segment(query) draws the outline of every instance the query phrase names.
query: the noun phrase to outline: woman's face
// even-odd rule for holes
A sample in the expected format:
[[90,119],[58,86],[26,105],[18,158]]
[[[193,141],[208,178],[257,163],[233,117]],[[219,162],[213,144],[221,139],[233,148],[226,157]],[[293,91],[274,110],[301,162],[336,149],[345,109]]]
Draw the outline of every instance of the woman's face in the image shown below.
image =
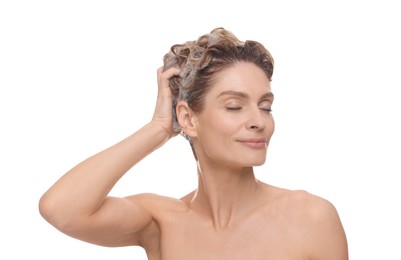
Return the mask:
[[268,143],[274,131],[274,121],[270,112],[273,101],[273,94],[272,94],[269,80],[263,71],[253,63],[239,62],[233,66],[221,72],[217,75],[217,79],[205,97],[204,109],[196,117],[195,123],[197,132],[196,145],[196,150],[199,160],[205,160],[216,163],[221,166],[234,167],[248,167],[261,165],[265,162]]

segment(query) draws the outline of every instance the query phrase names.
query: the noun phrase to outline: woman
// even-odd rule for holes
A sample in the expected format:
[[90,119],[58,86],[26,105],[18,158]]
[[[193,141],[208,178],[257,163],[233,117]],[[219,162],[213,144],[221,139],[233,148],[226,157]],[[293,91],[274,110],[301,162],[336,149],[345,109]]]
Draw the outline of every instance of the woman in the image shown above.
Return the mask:
[[[155,110],[151,121],[129,137],[80,163],[59,179],[42,197],[39,205],[42,216],[59,230],[72,237],[103,246],[140,246],[144,248],[149,259],[177,260],[182,259],[292,259],[348,259],[347,241],[340,219],[334,206],[326,200],[304,191],[293,191],[271,186],[256,179],[252,167],[264,164],[269,141],[274,131],[274,122],[271,112],[273,97],[270,84],[273,71],[273,59],[268,51],[260,43],[253,41],[241,42],[230,32],[222,28],[215,28],[211,33],[201,36],[198,40],[172,46],[170,52],[164,56],[164,66],[158,70],[158,96]],[[138,194],[122,198],[111,197],[107,195],[119,179],[133,166],[153,151],[180,133],[189,141],[197,163],[198,188],[180,199],[169,198],[153,194]]]

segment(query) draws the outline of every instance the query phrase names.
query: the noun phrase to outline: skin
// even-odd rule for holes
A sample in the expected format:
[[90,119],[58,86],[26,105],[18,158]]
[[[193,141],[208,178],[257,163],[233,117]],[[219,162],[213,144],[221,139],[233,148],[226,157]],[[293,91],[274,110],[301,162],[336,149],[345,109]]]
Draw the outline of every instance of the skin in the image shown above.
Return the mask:
[[262,70],[252,63],[238,62],[218,75],[217,80],[205,97],[205,108],[199,113],[193,112],[184,101],[177,104],[177,114],[181,128],[192,139],[198,159],[198,188],[180,199],[169,198],[153,194],[139,194],[123,198],[109,197],[108,193],[120,178],[135,164],[176,135],[172,130],[171,95],[167,80],[180,72],[172,68],[163,73],[162,69],[158,69],[158,96],[154,115],[151,121],[132,135],[111,147],[83,161],[60,178],[41,198],[39,208],[42,215],[47,221],[66,234],[91,243],[106,246],[125,246],[132,245],[143,246],[150,260],[225,259],[305,259],[344,260],[348,259],[347,241],[340,219],[334,206],[326,200],[303,191],[290,191],[266,184],[256,179],[252,168],[265,162],[268,143],[274,131],[274,121],[270,111],[273,100],[270,82]]

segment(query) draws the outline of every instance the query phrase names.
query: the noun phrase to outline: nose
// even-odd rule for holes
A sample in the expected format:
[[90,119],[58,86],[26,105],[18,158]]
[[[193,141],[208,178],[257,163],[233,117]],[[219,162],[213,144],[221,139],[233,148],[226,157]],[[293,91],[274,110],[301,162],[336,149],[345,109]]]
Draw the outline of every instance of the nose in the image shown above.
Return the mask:
[[266,124],[266,120],[265,119],[261,119],[263,120],[253,121],[251,123],[250,122],[248,127],[249,129],[258,130],[263,130],[265,128]]
[[252,112],[249,116],[249,118],[247,122],[247,128],[253,130],[263,130],[266,126],[267,123],[264,115],[262,115],[263,111],[262,113],[258,107],[257,111]]

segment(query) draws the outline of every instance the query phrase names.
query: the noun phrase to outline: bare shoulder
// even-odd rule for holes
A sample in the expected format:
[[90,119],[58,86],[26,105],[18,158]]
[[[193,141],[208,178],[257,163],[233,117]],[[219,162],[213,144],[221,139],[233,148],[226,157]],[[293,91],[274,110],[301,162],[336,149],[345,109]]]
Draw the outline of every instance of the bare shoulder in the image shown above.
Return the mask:
[[317,225],[327,225],[331,223],[338,223],[340,219],[337,211],[334,205],[328,200],[324,198],[306,191],[304,190],[287,190],[271,186],[271,194],[274,194],[271,204],[279,212],[293,223],[302,222],[302,227],[313,227]]
[[146,213],[150,220],[141,230],[137,232],[137,239],[135,244],[141,246],[146,250],[147,254],[154,255],[157,259],[159,250],[161,234],[160,225],[161,223],[165,222],[166,218],[169,218],[177,213],[184,213],[188,211],[188,206],[181,199],[177,199],[152,193],[142,193],[137,195],[128,196],[127,199],[132,202],[133,205],[139,205]]
[[327,220],[328,217],[333,217],[337,218],[337,212],[335,206],[331,202],[326,199],[316,195],[308,192],[304,190],[284,190],[281,195],[282,196],[277,198],[282,202],[284,207],[290,208],[299,213],[297,217],[305,217],[311,221],[318,221],[322,219],[322,218]]
[[310,257],[312,259],[348,259],[348,251],[346,237],[339,215],[336,208],[329,200],[303,190],[287,190],[274,187],[271,187],[272,193],[276,195],[271,203],[281,218],[280,222],[289,228],[289,233],[292,237],[297,239]]
[[166,196],[156,194],[152,193],[143,193],[141,194],[135,194],[126,198],[132,201],[139,202],[148,212],[153,218],[157,218],[160,214],[167,211],[178,212],[184,212],[188,211],[188,207],[186,203],[185,203],[180,199],[178,199]]

